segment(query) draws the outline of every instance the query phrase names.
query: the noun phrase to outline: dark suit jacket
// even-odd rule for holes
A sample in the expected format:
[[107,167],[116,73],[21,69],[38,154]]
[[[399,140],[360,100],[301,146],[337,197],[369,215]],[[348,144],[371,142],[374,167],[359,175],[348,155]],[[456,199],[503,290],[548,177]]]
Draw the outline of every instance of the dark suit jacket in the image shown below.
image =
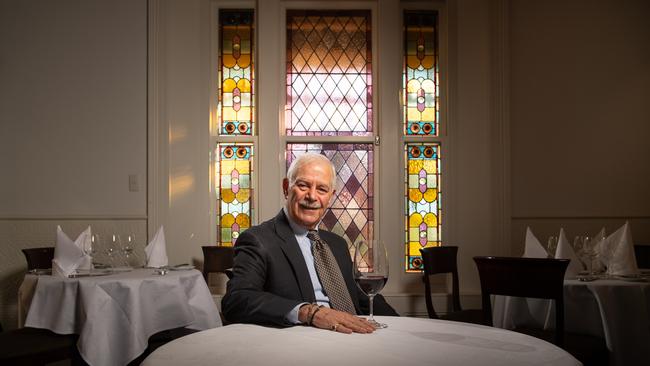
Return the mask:
[[[232,278],[227,285],[227,291],[222,301],[222,309],[224,316],[229,322],[242,323],[270,324],[284,326],[294,325],[286,322],[285,315],[301,302],[315,302],[314,291],[304,258],[283,210],[276,217],[243,232],[237,240],[234,248],[235,252]],[[358,314],[368,314],[368,300],[366,295],[358,289],[352,277],[352,263],[346,242],[343,238],[330,232],[319,230],[320,236],[330,247],[338,263]],[[398,315],[380,294],[374,298],[374,315]]]

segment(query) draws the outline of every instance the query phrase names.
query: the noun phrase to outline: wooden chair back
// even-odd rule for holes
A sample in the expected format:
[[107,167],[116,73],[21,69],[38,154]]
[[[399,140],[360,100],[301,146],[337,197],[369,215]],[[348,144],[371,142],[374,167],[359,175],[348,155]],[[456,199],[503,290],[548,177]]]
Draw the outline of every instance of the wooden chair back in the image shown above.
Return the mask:
[[492,325],[491,295],[498,295],[548,299],[555,300],[555,344],[562,347],[564,343],[564,301],[563,288],[564,276],[570,260],[566,259],[509,257],[478,256],[474,258],[479,273],[482,295],[482,304],[485,324]]
[[202,246],[204,259],[203,268],[203,275],[207,283],[209,273],[220,272],[228,274],[228,270],[232,268],[233,264],[234,251],[233,247],[219,246]]
[[435,310],[431,296],[431,291],[430,276],[435,274],[450,273],[452,278],[452,289],[451,293],[452,303],[451,311],[462,311],[460,302],[459,283],[459,279],[457,265],[457,258],[458,246],[440,246],[438,247],[429,247],[420,249],[423,261],[423,280],[425,287],[425,301],[429,318],[435,319],[439,318]]
[[642,245],[634,245],[634,250],[638,268],[643,268],[645,269],[650,268],[650,244]]
[[45,269],[52,268],[52,260],[54,256],[54,247],[41,247],[37,248],[31,248],[21,249],[26,259],[27,263],[28,270],[37,269]]

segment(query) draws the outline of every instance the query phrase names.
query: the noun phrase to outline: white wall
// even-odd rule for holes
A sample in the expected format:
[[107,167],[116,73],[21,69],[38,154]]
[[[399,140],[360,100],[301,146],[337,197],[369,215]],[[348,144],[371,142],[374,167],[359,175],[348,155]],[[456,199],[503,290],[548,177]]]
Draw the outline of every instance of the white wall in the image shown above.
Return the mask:
[[[4,0],[0,2],[0,179],[0,318],[5,329],[16,325],[16,293],[26,267],[20,248],[54,245],[56,225],[60,224],[70,236],[75,237],[89,224],[98,233],[135,233],[143,242],[146,238],[147,191],[147,0],[94,1]],[[139,186],[136,192],[129,191],[129,175],[135,175]]]
[[[132,216],[146,217],[146,1],[33,1],[3,1],[0,6],[0,42],[2,49],[0,100],[0,117],[2,121],[0,137],[0,164],[4,169],[4,179],[0,179],[0,217]],[[139,192],[129,192],[128,175],[135,175],[139,182]]]
[[633,238],[638,243],[650,243],[650,92],[650,2],[643,0],[585,0],[532,2],[524,0],[512,0],[510,12],[511,63],[512,207],[513,222],[512,231],[513,254],[522,254],[525,227],[530,225],[543,242],[551,234],[557,235],[560,226],[565,226],[569,235],[594,234],[604,225],[609,233],[630,219]]

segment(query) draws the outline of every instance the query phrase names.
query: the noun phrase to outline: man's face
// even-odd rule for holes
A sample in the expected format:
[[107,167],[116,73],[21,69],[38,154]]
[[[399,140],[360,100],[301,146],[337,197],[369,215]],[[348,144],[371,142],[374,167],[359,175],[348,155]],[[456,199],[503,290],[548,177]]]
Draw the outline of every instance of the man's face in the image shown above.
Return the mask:
[[330,185],[331,178],[331,171],[327,163],[323,162],[315,161],[306,164],[299,168],[296,174],[296,179],[294,184],[289,187],[289,181],[285,178],[283,182],[283,187],[287,200],[287,209],[293,221],[309,229],[314,229],[324,214],[335,191]]

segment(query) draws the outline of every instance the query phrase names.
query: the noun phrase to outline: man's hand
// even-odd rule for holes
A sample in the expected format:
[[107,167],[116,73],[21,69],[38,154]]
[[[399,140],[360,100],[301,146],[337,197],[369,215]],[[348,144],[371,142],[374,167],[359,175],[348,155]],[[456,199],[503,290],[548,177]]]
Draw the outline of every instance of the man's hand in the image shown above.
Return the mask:
[[[371,333],[376,329],[367,320],[345,312],[335,310],[325,307],[321,307],[313,314],[313,318],[311,320],[311,325],[322,329],[326,329],[348,334],[353,332],[358,333]],[[304,323],[306,322],[310,314],[310,305],[305,305],[301,307],[299,315],[300,320]]]

